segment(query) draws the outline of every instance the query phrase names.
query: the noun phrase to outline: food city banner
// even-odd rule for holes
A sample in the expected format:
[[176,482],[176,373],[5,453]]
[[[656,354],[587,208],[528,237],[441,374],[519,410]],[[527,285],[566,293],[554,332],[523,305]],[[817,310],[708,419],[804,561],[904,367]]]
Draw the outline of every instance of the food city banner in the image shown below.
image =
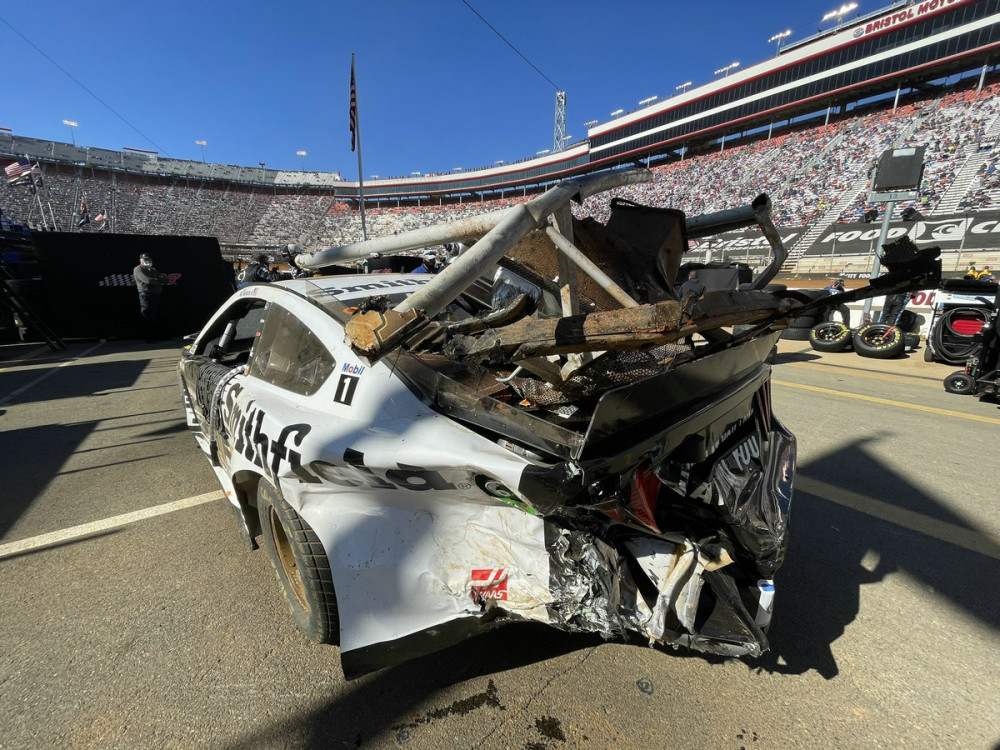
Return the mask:
[[[917,244],[937,245],[944,251],[967,251],[1000,248],[1000,211],[981,211],[974,213],[959,213],[932,217],[913,222],[891,221],[887,241],[891,242],[906,234]],[[848,223],[832,224],[826,228],[807,250],[805,255],[863,255],[871,252],[878,240],[881,229],[881,222],[867,223]]]

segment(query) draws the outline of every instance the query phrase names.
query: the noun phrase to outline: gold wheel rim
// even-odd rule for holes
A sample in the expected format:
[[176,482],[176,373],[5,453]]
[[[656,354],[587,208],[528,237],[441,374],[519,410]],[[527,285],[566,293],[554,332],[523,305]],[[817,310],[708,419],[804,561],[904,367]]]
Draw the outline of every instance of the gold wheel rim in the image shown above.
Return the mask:
[[304,609],[308,610],[309,606],[305,596],[305,589],[294,554],[293,550],[278,516],[273,506],[269,510],[272,535],[280,564],[293,595],[296,600]]

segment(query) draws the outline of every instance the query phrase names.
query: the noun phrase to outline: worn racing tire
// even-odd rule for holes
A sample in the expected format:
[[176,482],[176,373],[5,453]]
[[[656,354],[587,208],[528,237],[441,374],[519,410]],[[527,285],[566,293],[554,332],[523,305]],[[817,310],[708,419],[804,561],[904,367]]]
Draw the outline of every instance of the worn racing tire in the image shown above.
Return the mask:
[[952,373],[944,379],[943,383],[945,390],[951,393],[962,395],[969,395],[973,393],[975,386],[975,381],[973,377],[963,371],[957,371]]
[[265,549],[274,569],[286,603],[297,627],[309,638],[318,643],[338,644],[339,640],[339,615],[329,562],[325,549],[316,534],[270,483],[262,479],[258,486],[257,499],[258,511]]
[[929,344],[925,344],[924,349],[924,362],[931,362],[935,361],[934,353]]
[[824,352],[841,352],[850,348],[852,340],[852,331],[844,323],[832,321],[818,324],[810,330],[809,339],[811,345],[814,350]]
[[780,338],[789,340],[802,341],[808,341],[811,330],[811,328],[794,327],[790,327],[781,331]]
[[789,323],[789,328],[800,328],[811,329],[820,322],[818,316],[814,315],[803,315],[791,319]]
[[855,331],[853,341],[855,351],[862,357],[881,359],[893,358],[903,353],[905,346],[904,334],[898,327],[875,323],[863,326]]

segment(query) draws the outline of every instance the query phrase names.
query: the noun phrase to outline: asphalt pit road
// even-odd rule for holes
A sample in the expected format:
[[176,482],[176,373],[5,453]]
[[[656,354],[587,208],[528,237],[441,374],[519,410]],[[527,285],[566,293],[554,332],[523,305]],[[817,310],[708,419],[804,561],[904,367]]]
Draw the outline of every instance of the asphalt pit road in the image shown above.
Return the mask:
[[505,712],[506,708],[500,701],[498,691],[492,679],[489,679],[486,691],[463,699],[457,700],[447,707],[430,711],[411,722],[394,726],[393,729],[397,730],[397,743],[407,742],[412,736],[411,730],[423,724],[454,715],[463,716],[484,706],[489,706]]
[[544,716],[535,720],[535,727],[542,736],[548,739],[553,740],[565,741],[566,737],[561,728],[561,724],[559,720],[548,716]]

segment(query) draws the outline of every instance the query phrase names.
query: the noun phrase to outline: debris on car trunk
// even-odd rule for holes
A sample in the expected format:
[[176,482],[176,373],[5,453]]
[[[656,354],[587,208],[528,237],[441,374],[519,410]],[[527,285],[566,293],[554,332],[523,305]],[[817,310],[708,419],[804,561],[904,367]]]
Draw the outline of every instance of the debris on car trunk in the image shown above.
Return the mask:
[[[292,583],[307,568],[328,594],[313,606],[336,610],[344,670],[351,677],[432,651],[509,620],[527,620],[614,637],[637,634],[652,643],[679,645],[723,655],[757,655],[765,650],[774,597],[774,577],[785,558],[795,462],[795,440],[772,412],[768,358],[780,332],[794,316],[829,303],[786,291],[767,290],[788,254],[770,219],[770,201],[762,194],[748,206],[688,219],[682,212],[613,199],[608,224],[572,217],[569,202],[651,178],[646,170],[621,170],[568,181],[507,210],[296,257],[297,264],[314,271],[349,260],[449,243],[468,247],[436,276],[317,277],[245,290],[231,308],[256,314],[247,342],[275,342],[271,351],[249,343],[223,368],[231,330],[224,311],[199,337],[182,369],[192,423],[250,537],[283,522],[277,513],[257,523],[248,494],[258,480],[272,484],[260,507],[278,507],[324,549],[328,566],[314,566],[315,550],[272,558],[298,623],[311,587]],[[678,275],[689,240],[748,225],[758,225],[772,248],[773,260],[745,287],[679,295]],[[934,286],[941,273],[935,251],[904,247],[886,252],[888,272],[853,297]],[[308,357],[267,327],[283,305],[310,319]],[[300,392],[293,397],[255,382],[270,379]],[[329,628],[303,631],[321,642],[335,639]],[[287,532],[271,540],[294,547]]]

